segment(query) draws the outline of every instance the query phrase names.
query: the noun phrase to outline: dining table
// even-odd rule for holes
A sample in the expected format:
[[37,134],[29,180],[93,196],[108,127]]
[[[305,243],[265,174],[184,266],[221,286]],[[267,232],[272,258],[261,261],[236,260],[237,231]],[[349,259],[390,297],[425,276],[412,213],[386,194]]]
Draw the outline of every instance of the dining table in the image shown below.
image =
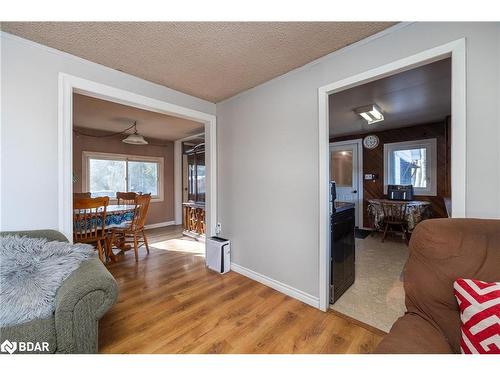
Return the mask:
[[[135,205],[107,205],[106,210],[105,229],[111,229],[123,226],[125,224],[132,221],[136,207]],[[116,259],[111,249],[111,243],[108,242],[106,247],[107,247],[106,255],[111,261],[115,261]],[[115,246],[124,250],[125,244],[116,243]],[[86,210],[82,209],[83,210],[75,210],[75,213],[84,214]],[[98,226],[101,226],[103,223],[98,220]],[[97,210],[103,212],[104,207],[102,207]]]
[[[136,207],[135,205],[108,205],[106,211],[106,228],[111,229],[122,226],[126,223],[131,222],[134,216],[134,212]],[[116,261],[116,258],[112,250],[112,245],[108,240],[107,249],[107,256],[112,262]],[[126,244],[117,241],[114,245],[122,250],[126,250]]]
[[432,217],[431,202],[418,200],[404,201],[384,199],[368,199],[368,212],[372,220],[374,227],[378,230],[381,228],[384,217],[384,213],[382,205],[385,203],[395,205],[393,204],[407,205],[406,214],[406,219],[408,227],[408,231],[412,231],[419,222]]
[[[125,222],[131,221],[134,215],[135,205],[108,205],[106,208],[106,214],[105,225],[106,229],[111,229],[120,226]],[[83,214],[88,210],[90,213],[90,209],[82,209],[80,210],[75,210],[74,214]],[[104,207],[100,207],[97,212],[102,212],[104,209]],[[98,226],[102,226],[102,223],[98,221]]]
[[124,222],[128,222],[132,220],[134,215],[134,211],[136,207],[135,205],[108,205],[106,209],[106,228],[110,228],[118,226],[121,226]]

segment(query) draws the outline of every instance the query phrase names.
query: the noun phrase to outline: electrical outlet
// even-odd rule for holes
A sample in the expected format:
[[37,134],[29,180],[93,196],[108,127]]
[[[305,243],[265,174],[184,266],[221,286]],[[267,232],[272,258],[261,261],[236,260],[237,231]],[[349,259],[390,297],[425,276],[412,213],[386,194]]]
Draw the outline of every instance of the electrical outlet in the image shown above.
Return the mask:
[[216,234],[220,234],[222,229],[221,228],[221,223],[217,223],[216,226]]
[[364,174],[364,180],[372,180],[372,181],[377,179],[378,177],[378,175],[376,174]]

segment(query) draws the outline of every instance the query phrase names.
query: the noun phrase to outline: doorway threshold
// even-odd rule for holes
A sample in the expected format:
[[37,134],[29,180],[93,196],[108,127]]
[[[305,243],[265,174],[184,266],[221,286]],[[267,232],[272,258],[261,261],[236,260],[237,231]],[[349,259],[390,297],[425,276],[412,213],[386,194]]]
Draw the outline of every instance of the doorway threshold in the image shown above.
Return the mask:
[[354,324],[366,329],[371,332],[376,334],[379,335],[385,336],[388,332],[382,330],[378,328],[361,321],[347,315],[339,312],[334,309],[332,304],[330,304],[329,307],[329,312]]

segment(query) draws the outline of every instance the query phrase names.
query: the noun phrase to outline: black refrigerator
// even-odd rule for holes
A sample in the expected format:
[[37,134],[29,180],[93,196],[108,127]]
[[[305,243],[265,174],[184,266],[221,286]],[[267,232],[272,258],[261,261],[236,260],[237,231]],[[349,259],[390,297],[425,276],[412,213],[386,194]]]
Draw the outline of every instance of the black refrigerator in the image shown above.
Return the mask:
[[330,258],[331,262],[330,266],[330,303],[337,301],[348,288],[354,283],[355,277],[355,238],[354,234],[355,226],[355,204],[348,202],[340,202],[336,201],[336,189],[335,184],[333,181],[330,185]]

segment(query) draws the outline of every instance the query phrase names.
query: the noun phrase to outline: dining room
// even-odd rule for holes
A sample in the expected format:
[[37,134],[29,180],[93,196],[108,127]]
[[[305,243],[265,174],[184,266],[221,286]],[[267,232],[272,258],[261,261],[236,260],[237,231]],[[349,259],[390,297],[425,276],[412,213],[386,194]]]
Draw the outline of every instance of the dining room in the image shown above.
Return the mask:
[[[443,59],[350,88],[330,95],[329,101],[330,151],[330,181],[335,182],[336,204],[348,203],[353,205],[355,216],[352,238],[353,257],[340,267],[335,264],[339,247],[332,238],[332,276],[336,270],[352,270],[350,285],[330,303],[333,310],[386,332],[405,310],[402,272],[409,255],[408,245],[414,231],[420,222],[432,218],[451,217],[451,58]],[[344,241],[342,246],[347,246],[348,241]]]
[[182,189],[175,185],[181,182],[176,179],[176,141],[189,139],[195,135],[204,142],[204,124],[182,118],[129,106],[81,94],[73,93],[73,241],[93,244],[101,259],[107,265],[127,261],[140,262],[149,256],[152,251],[171,251],[204,257],[204,239],[185,236],[185,223],[176,219],[176,190]]

